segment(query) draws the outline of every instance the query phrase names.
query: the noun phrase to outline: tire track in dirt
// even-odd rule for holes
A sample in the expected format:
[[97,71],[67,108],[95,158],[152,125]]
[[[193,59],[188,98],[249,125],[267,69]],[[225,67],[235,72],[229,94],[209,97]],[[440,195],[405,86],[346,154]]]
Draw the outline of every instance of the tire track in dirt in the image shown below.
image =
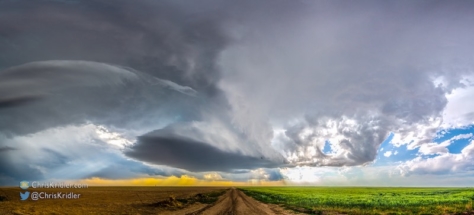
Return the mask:
[[265,215],[265,214],[269,215],[280,214],[284,215],[289,214],[295,214],[276,206],[270,206],[257,201],[244,194],[243,192],[234,188],[232,188],[220,197],[218,201],[214,204],[196,211],[187,215]]

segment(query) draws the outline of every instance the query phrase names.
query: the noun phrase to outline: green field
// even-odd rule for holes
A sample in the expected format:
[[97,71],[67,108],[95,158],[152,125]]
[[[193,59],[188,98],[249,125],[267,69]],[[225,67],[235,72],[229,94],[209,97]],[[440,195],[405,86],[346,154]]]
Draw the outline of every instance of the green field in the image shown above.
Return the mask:
[[246,187],[240,189],[246,194],[262,202],[276,204],[298,211],[313,214],[339,214],[343,213],[350,214],[473,214],[474,188],[405,188],[351,187]]

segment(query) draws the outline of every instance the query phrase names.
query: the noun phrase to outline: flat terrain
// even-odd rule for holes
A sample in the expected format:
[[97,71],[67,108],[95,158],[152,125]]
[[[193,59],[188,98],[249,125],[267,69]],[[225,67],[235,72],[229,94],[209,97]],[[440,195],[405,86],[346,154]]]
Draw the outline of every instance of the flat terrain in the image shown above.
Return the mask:
[[28,189],[29,192],[42,192],[55,193],[59,192],[66,193],[73,192],[81,195],[79,199],[41,199],[34,201],[30,198],[22,202],[18,193],[25,191],[19,188],[0,188],[0,196],[7,197],[0,200],[0,214],[95,214],[162,214],[166,215],[177,214],[240,214],[244,215],[263,214],[295,214],[296,212],[284,209],[275,205],[269,205],[261,203],[247,196],[241,191],[234,188],[214,187],[91,187],[82,189]]
[[29,192],[66,193],[73,192],[81,195],[79,199],[46,199],[21,201],[19,193],[24,191],[19,188],[8,188],[2,187],[0,191],[0,214],[116,214],[158,214],[169,215],[178,214],[189,215],[240,214],[244,215],[277,214],[408,214],[473,214],[474,188],[418,188],[332,187],[251,187],[239,188],[213,187],[92,187],[81,189],[28,189]]
[[245,194],[265,203],[270,203],[280,205],[301,212],[315,214],[473,214],[474,188],[407,188],[369,187],[250,187],[246,188],[240,188]]
[[[60,192],[64,193],[73,192],[81,195],[79,199],[42,199],[35,201],[30,199],[23,201],[20,200],[19,192],[25,192],[19,188],[0,188],[0,196],[6,196],[6,200],[0,201],[0,214],[100,214],[161,214],[167,211],[171,211],[186,207],[190,205],[201,205],[203,208],[208,202],[212,202],[212,197],[216,196],[214,201],[228,188],[216,187],[91,187],[82,189],[28,189],[29,192],[40,192],[42,191],[50,193]],[[193,199],[197,196],[200,198],[195,201]],[[187,200],[191,200],[188,205]]]

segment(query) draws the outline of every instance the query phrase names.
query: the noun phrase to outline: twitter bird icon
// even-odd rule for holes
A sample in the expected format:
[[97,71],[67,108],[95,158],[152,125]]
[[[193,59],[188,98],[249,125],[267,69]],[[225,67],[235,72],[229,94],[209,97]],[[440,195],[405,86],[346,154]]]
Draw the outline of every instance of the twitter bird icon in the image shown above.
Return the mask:
[[21,200],[27,200],[29,196],[30,192],[26,191],[25,193],[21,193],[20,191],[20,194]]

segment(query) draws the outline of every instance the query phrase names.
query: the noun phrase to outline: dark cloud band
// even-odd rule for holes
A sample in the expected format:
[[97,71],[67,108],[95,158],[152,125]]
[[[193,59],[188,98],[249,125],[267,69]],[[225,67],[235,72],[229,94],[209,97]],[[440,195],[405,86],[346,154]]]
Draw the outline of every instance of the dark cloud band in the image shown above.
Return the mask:
[[270,168],[279,166],[281,164],[270,161],[266,158],[262,157],[253,157],[237,152],[230,152],[221,150],[206,143],[194,140],[175,133],[171,127],[168,127],[163,129],[151,132],[139,137],[137,144],[130,148],[126,155],[139,160],[157,164],[167,165],[192,171],[224,171],[228,172],[237,169],[241,169]]

